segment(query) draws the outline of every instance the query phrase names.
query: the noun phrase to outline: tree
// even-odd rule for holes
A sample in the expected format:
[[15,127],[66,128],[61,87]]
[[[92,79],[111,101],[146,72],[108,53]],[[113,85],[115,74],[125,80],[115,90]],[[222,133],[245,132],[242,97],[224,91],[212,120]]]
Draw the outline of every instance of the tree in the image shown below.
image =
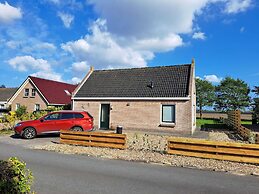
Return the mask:
[[251,91],[254,92],[258,97],[259,95],[259,86],[254,86],[254,89]]
[[196,81],[196,89],[197,105],[199,108],[200,118],[202,118],[202,110],[204,106],[212,106],[214,102],[215,98],[215,87],[211,84],[213,83],[208,82],[208,81],[197,78]]
[[0,84],[0,88],[6,88],[6,86],[2,84],[1,86]]
[[218,86],[216,88],[216,93],[215,108],[219,110],[225,111],[232,110],[238,110],[243,109],[249,106],[250,102],[250,98],[249,96],[250,90],[248,84],[246,83],[242,80],[238,79],[234,79],[230,77],[226,77],[226,78],[222,80]]

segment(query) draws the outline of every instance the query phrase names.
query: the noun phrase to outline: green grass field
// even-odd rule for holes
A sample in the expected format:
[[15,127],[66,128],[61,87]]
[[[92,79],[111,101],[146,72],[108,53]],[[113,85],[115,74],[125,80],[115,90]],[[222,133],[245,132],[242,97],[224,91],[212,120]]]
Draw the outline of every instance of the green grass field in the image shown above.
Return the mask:
[[[197,118],[196,121],[196,125],[199,127],[203,125],[210,124],[210,125],[213,124],[218,125],[222,125],[222,123],[220,123],[220,121],[216,119],[201,119]],[[252,121],[241,121],[241,124],[252,124]]]

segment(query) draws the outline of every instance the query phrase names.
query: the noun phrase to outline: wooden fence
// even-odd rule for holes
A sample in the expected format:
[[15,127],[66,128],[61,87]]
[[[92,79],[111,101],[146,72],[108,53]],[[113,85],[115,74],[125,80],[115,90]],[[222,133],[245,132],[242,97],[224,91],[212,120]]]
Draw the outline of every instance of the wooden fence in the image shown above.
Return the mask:
[[259,145],[251,144],[246,144],[226,142],[222,142],[210,141],[198,139],[182,138],[176,137],[172,137],[168,139],[168,154],[174,154],[179,155],[196,157],[212,159],[225,160],[240,162],[259,164]]
[[65,131],[63,129],[60,133],[60,142],[62,143],[76,145],[88,146],[97,147],[105,147],[112,148],[125,149],[126,147],[126,135],[124,134],[107,133],[97,132],[81,132]]
[[252,134],[251,130],[241,125],[241,116],[240,116],[241,114],[239,110],[234,110],[236,111],[228,111],[228,117],[225,122],[228,126],[236,130],[237,130],[238,133],[242,136],[244,140],[249,140],[249,139],[252,135]]

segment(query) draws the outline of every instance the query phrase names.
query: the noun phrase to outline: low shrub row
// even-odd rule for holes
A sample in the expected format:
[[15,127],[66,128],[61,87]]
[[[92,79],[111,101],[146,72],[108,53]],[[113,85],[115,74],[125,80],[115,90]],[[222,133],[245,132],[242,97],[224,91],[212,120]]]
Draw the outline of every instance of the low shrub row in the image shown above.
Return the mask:
[[31,186],[33,182],[33,177],[32,172],[28,169],[26,168],[26,164],[15,157],[13,157],[6,161],[2,160],[0,160],[0,193],[13,194],[23,194],[32,193],[31,188]]

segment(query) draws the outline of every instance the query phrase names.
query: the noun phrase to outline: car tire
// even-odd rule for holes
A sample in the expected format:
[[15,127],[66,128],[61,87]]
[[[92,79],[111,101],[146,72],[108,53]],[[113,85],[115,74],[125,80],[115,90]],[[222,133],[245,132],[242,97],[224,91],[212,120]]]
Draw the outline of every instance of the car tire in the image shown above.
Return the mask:
[[36,137],[36,130],[32,127],[28,127],[23,130],[23,135],[22,133],[23,138],[28,139],[32,139]]
[[80,127],[76,126],[76,127],[71,128],[71,131],[78,131],[76,132],[80,131],[79,132],[84,130]]

